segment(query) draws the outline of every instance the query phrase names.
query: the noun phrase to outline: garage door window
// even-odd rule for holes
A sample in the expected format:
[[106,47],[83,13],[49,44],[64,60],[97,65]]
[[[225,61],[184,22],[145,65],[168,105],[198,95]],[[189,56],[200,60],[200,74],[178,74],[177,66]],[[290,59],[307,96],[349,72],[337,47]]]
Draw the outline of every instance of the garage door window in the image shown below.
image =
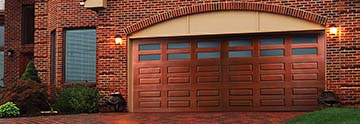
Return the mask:
[[160,50],[160,44],[141,44],[143,45],[139,45],[141,46],[139,47],[141,51],[144,50]]
[[318,52],[317,48],[295,48],[293,49],[292,50],[292,54],[295,55],[317,55],[318,54],[317,50]]
[[139,61],[147,61],[156,60],[160,60],[160,54],[149,54],[147,55],[140,55],[139,59],[141,60]]
[[199,59],[214,58],[220,58],[220,53],[218,52],[200,52],[197,54],[197,58]]
[[235,41],[229,41],[229,46],[231,47],[246,46],[252,46],[252,44],[251,40],[239,40]]
[[219,42],[198,42],[197,46],[198,44],[198,48],[215,48],[219,47],[220,43],[219,45]]
[[293,38],[292,43],[295,44],[313,44],[317,43],[317,37],[316,36],[314,37],[297,37]]
[[175,54],[168,54],[168,60],[189,60],[190,58],[190,54],[188,53],[177,53]]
[[261,50],[260,52],[260,56],[284,56],[284,50],[280,49],[282,50]]
[[168,49],[183,49],[190,48],[190,44],[188,43],[169,43],[168,45]]
[[284,42],[283,38],[274,38],[270,39],[261,39],[260,42],[261,45],[283,45],[284,43]]
[[252,55],[252,51],[230,51],[229,54],[230,59],[231,58],[238,57],[251,57]]

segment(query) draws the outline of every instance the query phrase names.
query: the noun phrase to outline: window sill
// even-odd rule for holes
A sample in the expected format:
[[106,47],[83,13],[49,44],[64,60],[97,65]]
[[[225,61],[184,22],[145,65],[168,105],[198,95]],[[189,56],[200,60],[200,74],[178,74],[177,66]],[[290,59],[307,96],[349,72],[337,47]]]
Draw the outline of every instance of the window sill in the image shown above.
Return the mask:
[[79,85],[89,87],[96,87],[97,85],[97,83],[64,83],[64,84],[65,87],[69,87]]

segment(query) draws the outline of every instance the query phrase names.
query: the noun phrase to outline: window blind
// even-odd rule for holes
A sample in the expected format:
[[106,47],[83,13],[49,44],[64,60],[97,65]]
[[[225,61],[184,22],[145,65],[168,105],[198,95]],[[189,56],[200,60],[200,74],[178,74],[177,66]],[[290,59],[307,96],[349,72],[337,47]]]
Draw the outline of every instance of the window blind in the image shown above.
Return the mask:
[[81,30],[67,30],[66,33],[66,55],[65,62],[66,60],[65,69],[65,81],[69,83],[77,83],[96,82],[96,30],[94,29],[83,29]]

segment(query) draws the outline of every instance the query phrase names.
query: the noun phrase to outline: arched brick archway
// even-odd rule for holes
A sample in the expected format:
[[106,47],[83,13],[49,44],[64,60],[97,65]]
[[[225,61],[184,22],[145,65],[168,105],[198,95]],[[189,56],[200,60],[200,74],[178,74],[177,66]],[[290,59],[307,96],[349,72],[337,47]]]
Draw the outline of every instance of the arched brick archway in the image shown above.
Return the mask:
[[219,2],[221,3],[216,3],[204,4],[188,7],[178,9],[156,15],[144,20],[138,22],[124,29],[125,34],[130,34],[150,26],[161,22],[186,15],[215,11],[238,10],[253,11],[257,11],[273,13],[285,15],[294,17],[310,21],[316,23],[320,24],[325,25],[327,21],[327,18],[317,14],[304,11],[299,9],[282,6],[269,4],[258,3],[236,2]]

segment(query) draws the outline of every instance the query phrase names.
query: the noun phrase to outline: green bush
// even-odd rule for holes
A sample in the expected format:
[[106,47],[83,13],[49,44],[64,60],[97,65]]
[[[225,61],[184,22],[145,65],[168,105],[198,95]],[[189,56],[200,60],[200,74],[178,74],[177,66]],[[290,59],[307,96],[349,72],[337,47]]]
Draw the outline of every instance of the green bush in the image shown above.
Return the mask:
[[18,107],[17,108],[15,104],[11,102],[8,102],[0,106],[0,117],[15,117],[20,115],[20,109]]
[[38,73],[33,62],[31,60],[27,65],[27,66],[24,73],[23,74],[21,78],[21,80],[31,80],[36,82],[41,83],[41,80],[39,76],[38,77]]
[[54,105],[53,104],[54,109],[61,112],[62,113],[66,113],[70,114],[71,113],[94,113],[99,111],[99,103],[100,95],[97,89],[78,85],[79,86],[74,86],[66,88],[64,90],[57,93],[57,98]]

